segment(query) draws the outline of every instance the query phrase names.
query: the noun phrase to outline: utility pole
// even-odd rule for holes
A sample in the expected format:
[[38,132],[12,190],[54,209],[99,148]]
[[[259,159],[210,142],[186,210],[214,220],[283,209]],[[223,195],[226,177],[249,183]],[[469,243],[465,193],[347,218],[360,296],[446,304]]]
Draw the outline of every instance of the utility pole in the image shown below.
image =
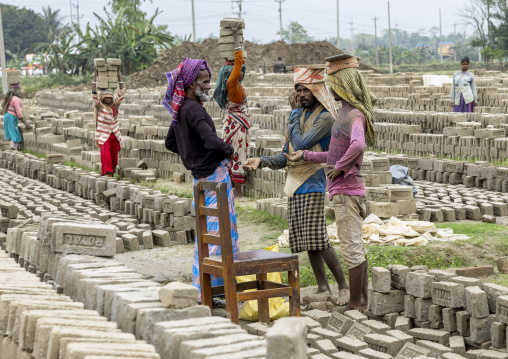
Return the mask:
[[275,0],[275,2],[279,3],[279,9],[280,27],[280,39],[282,42],[283,38],[283,34],[282,17],[282,2],[286,1],[284,0]]
[[395,21],[395,46],[398,46],[398,26],[399,24]]
[[443,51],[442,34],[442,29],[441,12],[441,7],[439,10],[440,32],[440,46],[439,44],[440,59],[441,65],[443,62]]
[[234,12],[232,13],[238,15],[239,18],[241,18],[243,13],[242,12],[242,0],[232,0],[232,3],[237,3],[238,7],[238,13]]
[[191,0],[192,8],[192,18],[193,36],[193,42],[196,42],[196,32],[195,15],[194,0]]
[[0,62],[2,70],[2,88],[4,96],[6,94],[8,90],[7,77],[7,72],[6,61],[4,44],[3,27],[2,20],[1,5],[0,8]]
[[73,20],[72,9],[72,0],[69,0],[70,8],[70,18],[71,24],[73,24]]
[[371,20],[374,20],[375,26],[375,52],[376,64],[378,67],[379,63],[378,48],[377,30],[377,21],[379,18],[377,17],[375,17]]
[[337,0],[337,44],[337,48],[340,48],[339,44],[340,40],[338,39],[340,39],[339,34],[339,0]]
[[353,56],[355,52],[354,41],[354,31],[355,29],[353,27],[353,18],[350,23],[349,21],[351,33],[351,49]]
[[388,14],[389,36],[389,57],[390,73],[392,74],[393,72],[392,45],[391,29],[390,14],[390,5],[388,0]]
[[457,54],[456,47],[457,45],[456,28],[457,23],[456,22],[453,24],[454,28],[454,49],[455,47],[454,52],[454,60],[456,63],[457,59]]
[[76,17],[77,15],[77,19],[78,29],[80,26],[80,22],[79,7],[79,0],[77,0],[77,5],[74,5],[75,9],[76,8],[77,13]]

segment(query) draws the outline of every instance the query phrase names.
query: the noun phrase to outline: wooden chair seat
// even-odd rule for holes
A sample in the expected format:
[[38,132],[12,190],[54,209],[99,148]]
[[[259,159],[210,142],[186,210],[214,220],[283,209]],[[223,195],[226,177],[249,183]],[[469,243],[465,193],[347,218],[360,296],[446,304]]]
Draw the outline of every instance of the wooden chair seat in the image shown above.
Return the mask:
[[[200,181],[194,185],[194,195],[196,206],[196,213],[199,263],[202,305],[208,305],[212,310],[212,296],[225,293],[227,315],[234,323],[239,323],[237,301],[258,300],[259,321],[269,323],[269,315],[268,298],[285,296],[289,297],[290,309],[290,315],[299,316],[300,312],[299,264],[297,255],[260,250],[241,252],[233,254],[227,190],[227,183],[220,183]],[[214,216],[219,218],[219,235],[212,235],[207,232],[206,216]],[[267,280],[267,274],[274,272],[287,272],[289,284],[278,283]],[[205,207],[205,191],[217,192],[217,208]],[[210,256],[208,250],[208,244],[220,245],[222,254]],[[219,276],[224,278],[224,285],[211,287],[211,275]],[[255,275],[256,280],[236,284],[236,276]],[[252,289],[256,291],[243,292]]]

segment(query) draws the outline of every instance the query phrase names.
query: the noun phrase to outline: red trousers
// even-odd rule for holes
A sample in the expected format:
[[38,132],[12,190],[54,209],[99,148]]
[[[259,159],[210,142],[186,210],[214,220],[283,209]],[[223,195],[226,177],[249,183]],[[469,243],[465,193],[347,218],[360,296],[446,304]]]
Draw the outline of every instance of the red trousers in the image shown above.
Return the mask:
[[108,173],[113,173],[116,168],[118,164],[118,154],[121,148],[119,142],[114,133],[111,133],[109,138],[104,144],[99,146],[100,148],[101,159],[102,169],[102,174],[103,176]]

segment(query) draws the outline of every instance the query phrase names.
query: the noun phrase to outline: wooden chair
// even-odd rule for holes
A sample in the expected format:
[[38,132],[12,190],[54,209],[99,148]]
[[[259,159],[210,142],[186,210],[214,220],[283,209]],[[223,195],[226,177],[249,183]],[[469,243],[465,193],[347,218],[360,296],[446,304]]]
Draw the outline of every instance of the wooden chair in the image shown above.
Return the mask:
[[[199,181],[194,185],[194,193],[196,214],[201,293],[201,300],[203,305],[208,305],[212,310],[212,299],[214,295],[225,294],[227,315],[234,323],[239,323],[238,310],[238,302],[253,300],[258,300],[259,322],[270,323],[268,298],[289,296],[290,316],[300,316],[300,297],[299,264],[297,255],[258,250],[233,254],[231,232],[231,227],[228,202],[227,183]],[[288,271],[288,285],[267,280],[267,273]],[[219,236],[207,233],[207,216],[218,217],[219,227]],[[205,191],[217,192],[217,208],[205,207]],[[224,278],[224,286],[211,287],[211,274]],[[256,275],[256,280],[236,284],[235,276]],[[209,255],[208,244],[221,246],[221,255]],[[244,292],[242,291],[256,289],[256,291]]]

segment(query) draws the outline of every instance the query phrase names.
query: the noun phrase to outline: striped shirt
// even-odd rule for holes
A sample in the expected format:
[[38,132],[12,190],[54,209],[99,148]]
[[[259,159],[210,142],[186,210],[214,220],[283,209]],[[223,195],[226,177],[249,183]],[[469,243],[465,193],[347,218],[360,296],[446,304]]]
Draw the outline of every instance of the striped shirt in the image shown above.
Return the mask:
[[96,94],[92,94],[93,102],[97,112],[97,122],[95,134],[95,141],[102,145],[107,141],[111,133],[114,133],[119,142],[121,142],[121,135],[118,122],[118,111],[115,117],[112,107],[116,106],[117,111],[124,98],[126,91],[125,87],[118,93],[111,107],[106,105],[100,101],[100,95]]

